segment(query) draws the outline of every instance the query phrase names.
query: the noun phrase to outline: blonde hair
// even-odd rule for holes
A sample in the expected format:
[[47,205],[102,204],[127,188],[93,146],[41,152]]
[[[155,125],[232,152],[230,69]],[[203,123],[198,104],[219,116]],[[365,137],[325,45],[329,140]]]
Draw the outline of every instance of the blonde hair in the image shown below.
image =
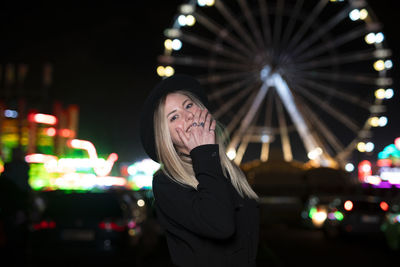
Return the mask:
[[[154,125],[156,152],[161,164],[161,170],[174,181],[184,186],[189,186],[197,189],[198,181],[195,176],[193,169],[192,163],[190,158],[178,154],[172,141],[164,111],[166,96],[164,96],[160,101],[154,115]],[[226,150],[227,135],[221,124],[217,122],[215,131],[216,135],[216,142],[219,146],[219,154],[223,172],[226,177],[230,177],[231,183],[242,197],[246,196],[255,199],[259,198],[248,183],[244,174],[240,168],[228,158],[225,152]],[[204,104],[199,99],[189,92],[185,91],[177,91],[174,93],[178,93],[188,97],[197,105],[201,108],[205,108]]]

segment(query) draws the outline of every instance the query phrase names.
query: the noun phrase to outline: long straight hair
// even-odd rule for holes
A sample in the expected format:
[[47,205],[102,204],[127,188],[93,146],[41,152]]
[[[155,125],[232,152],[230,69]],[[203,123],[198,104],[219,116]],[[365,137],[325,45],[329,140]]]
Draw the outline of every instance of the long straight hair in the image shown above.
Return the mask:
[[[184,186],[189,186],[197,189],[198,181],[195,176],[192,164],[191,159],[183,155],[179,155],[174,145],[169,131],[168,124],[164,111],[166,96],[164,96],[160,101],[154,115],[154,127],[156,148],[157,154],[161,164],[161,170],[170,178],[174,181]],[[228,136],[221,124],[217,121],[215,130],[216,142],[219,146],[219,152],[222,169],[226,178],[230,179],[237,192],[243,197],[247,196],[249,198],[258,199],[258,197],[249,184],[244,174],[240,168],[228,158],[225,152],[226,150],[226,143],[228,140]],[[192,100],[198,106],[203,109],[205,108],[204,104],[196,97],[188,91],[177,91],[175,92],[186,96]]]

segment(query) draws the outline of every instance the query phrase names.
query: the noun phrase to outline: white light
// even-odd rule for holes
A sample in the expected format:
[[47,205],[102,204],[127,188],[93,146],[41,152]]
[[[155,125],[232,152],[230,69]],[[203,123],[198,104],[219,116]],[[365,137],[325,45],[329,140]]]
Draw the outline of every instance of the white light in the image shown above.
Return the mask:
[[370,33],[366,35],[365,38],[364,38],[367,44],[374,44],[372,43],[376,42],[376,35],[374,33]]
[[386,116],[381,116],[379,119],[379,126],[382,127],[386,126],[388,122],[388,120]]
[[207,2],[206,0],[197,0],[197,4],[200,6],[205,6]]
[[391,69],[393,67],[393,63],[392,60],[386,60],[384,63],[386,69]]
[[184,15],[180,15],[178,18],[178,22],[180,26],[185,26],[186,24],[186,16]]
[[270,140],[270,139],[269,135],[265,134],[264,133],[261,137],[261,141],[264,143],[268,143]]
[[384,34],[382,32],[378,32],[380,33],[375,34],[375,43],[381,43],[384,39]]
[[389,88],[385,90],[385,97],[386,99],[390,99],[392,98],[394,94],[394,90],[391,88]]
[[372,152],[374,149],[374,144],[371,142],[367,142],[365,146],[366,153],[367,152]]
[[6,109],[4,112],[4,116],[8,118],[17,118],[18,116],[18,112],[14,110]]
[[351,163],[347,163],[345,166],[345,170],[348,172],[350,172],[354,171],[355,168],[353,164]]
[[236,153],[235,149],[231,148],[233,149],[229,149],[227,153],[228,158],[231,160],[232,160],[236,157]]
[[320,211],[317,211],[317,212],[313,214],[312,219],[313,224],[317,227],[321,227],[326,219],[327,217],[327,212],[324,210]]
[[194,6],[190,4],[182,4],[180,7],[180,12],[184,14],[190,14],[194,12]]
[[137,204],[139,207],[143,207],[145,205],[145,201],[143,199],[139,199],[137,202]]
[[322,150],[320,147],[316,147],[316,148],[310,151],[307,155],[309,159],[313,160],[315,159],[322,154],[323,151]]
[[360,11],[357,9],[352,10],[349,14],[349,18],[353,21],[357,21],[356,20],[360,19]]
[[169,66],[166,66],[165,69],[165,75],[166,77],[170,77],[170,76],[174,75],[175,71],[173,67]]
[[182,46],[182,42],[178,39],[174,39],[172,42],[171,46],[173,50],[180,50]]

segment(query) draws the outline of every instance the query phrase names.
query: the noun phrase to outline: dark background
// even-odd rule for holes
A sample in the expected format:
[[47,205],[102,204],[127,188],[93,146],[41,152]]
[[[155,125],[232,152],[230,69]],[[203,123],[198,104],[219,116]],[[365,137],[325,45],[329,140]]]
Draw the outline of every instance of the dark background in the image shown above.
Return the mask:
[[[100,154],[118,153],[122,162],[126,161],[131,162],[146,157],[139,143],[138,126],[139,110],[148,92],[161,79],[156,75],[157,58],[163,51],[163,29],[170,27],[178,6],[185,1],[169,0],[167,1],[94,1],[90,2],[58,1],[3,1],[0,5],[0,64],[15,63],[24,63],[29,65],[29,70],[24,88],[28,91],[34,91],[41,86],[40,78],[43,64],[52,63],[54,68],[52,85],[49,91],[50,98],[61,101],[64,105],[75,104],[80,105],[80,116],[78,138],[92,141]],[[376,151],[393,142],[394,138],[400,135],[400,122],[398,114],[398,63],[400,42],[396,23],[399,4],[394,0],[379,1],[375,0],[369,2],[379,19],[383,22],[386,41],[394,53],[393,59],[394,65],[393,74],[395,95],[393,99],[387,101],[389,123],[387,127],[375,129]]]

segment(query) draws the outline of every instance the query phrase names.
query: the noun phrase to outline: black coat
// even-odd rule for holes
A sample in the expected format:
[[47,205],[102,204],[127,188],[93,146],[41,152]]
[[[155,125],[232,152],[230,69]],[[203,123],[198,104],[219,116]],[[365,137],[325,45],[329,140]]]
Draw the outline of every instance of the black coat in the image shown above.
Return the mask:
[[241,267],[256,266],[256,261],[259,233],[259,210],[257,202],[253,199],[243,198],[239,195],[229,180],[224,177],[218,153],[218,145],[204,145],[195,148],[190,153],[196,178],[199,182],[197,190],[191,187],[185,187],[173,181],[162,172],[158,172],[153,179],[153,190],[156,206],[156,213],[159,223],[165,230],[168,246],[172,261],[176,265],[182,267]]

